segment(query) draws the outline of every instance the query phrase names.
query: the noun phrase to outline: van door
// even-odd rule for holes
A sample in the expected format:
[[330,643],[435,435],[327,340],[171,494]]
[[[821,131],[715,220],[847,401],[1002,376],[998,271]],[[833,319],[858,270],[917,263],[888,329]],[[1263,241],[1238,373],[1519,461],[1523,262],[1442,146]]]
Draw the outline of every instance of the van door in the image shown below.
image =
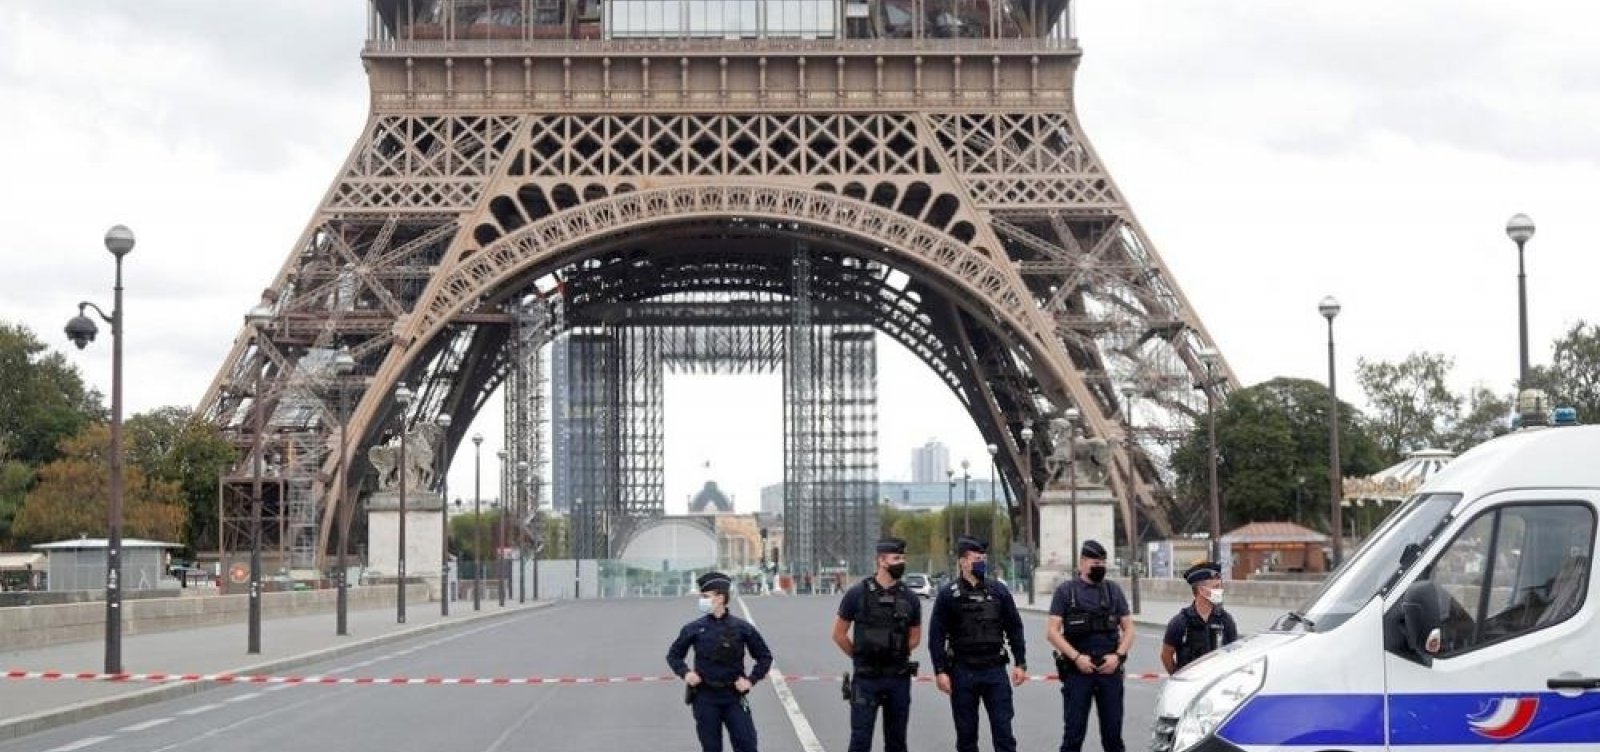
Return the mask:
[[[1388,740],[1391,750],[1501,744],[1541,744],[1547,749],[1600,750],[1600,628],[1600,584],[1594,572],[1595,532],[1600,495],[1593,492],[1520,491],[1496,494],[1456,527],[1452,537],[1418,573],[1417,581],[1431,581],[1444,594],[1437,598],[1441,618],[1436,636],[1419,651],[1388,635],[1385,661]],[[1396,617],[1402,595],[1392,595],[1389,614]]]

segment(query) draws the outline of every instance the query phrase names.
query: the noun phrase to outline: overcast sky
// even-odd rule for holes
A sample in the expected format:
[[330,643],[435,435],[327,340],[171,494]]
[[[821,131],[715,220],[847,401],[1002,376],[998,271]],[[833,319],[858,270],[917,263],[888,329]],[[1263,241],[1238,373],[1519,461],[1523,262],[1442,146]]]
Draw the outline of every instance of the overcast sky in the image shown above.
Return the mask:
[[[1480,383],[1508,392],[1517,369],[1516,252],[1502,230],[1511,213],[1528,212],[1539,226],[1528,252],[1531,357],[1547,363],[1550,341],[1579,318],[1597,322],[1600,230],[1600,7],[1576,0],[1516,3],[1479,0],[1345,0],[1341,2],[1081,0],[1079,107],[1089,137],[1236,372],[1246,384],[1282,375],[1325,379],[1325,328],[1315,308],[1323,295],[1338,296],[1341,395],[1361,405],[1354,383],[1355,357],[1397,359],[1422,348],[1454,356],[1457,389]],[[0,6],[0,142],[8,146],[0,186],[0,320],[24,323],[54,346],[78,299],[110,303],[112,266],[100,237],[115,222],[132,226],[140,243],[127,260],[127,401],[130,412],[199,400],[242,321],[300,234],[361,130],[368,103],[358,54],[366,29],[358,0],[142,0],[8,0]],[[679,378],[668,380],[668,509],[677,509],[710,472],[750,510],[761,485],[781,480],[779,381]],[[955,400],[909,354],[886,343],[880,368],[882,476],[908,477],[911,447],[939,436],[987,478],[987,452]],[[99,389],[110,391],[109,341],[69,355]],[[451,475],[455,489],[471,481],[470,455],[462,453]],[[486,450],[498,447],[498,412],[481,421]]]

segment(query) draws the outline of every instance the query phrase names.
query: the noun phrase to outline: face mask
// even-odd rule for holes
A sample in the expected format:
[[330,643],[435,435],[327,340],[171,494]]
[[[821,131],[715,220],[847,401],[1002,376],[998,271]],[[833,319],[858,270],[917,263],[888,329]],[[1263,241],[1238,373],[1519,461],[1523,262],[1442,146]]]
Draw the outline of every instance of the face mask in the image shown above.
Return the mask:
[[985,578],[987,571],[987,565],[986,561],[976,561],[971,564],[970,570],[972,575],[976,579],[981,580]]
[[1091,582],[1098,583],[1104,580],[1107,570],[1104,565],[1095,565],[1090,567],[1088,575]]
[[713,598],[707,596],[703,596],[698,599],[697,606],[700,613],[705,614],[709,614],[713,612],[714,608],[714,603]]
[[892,564],[887,567],[887,572],[893,579],[897,580],[901,579],[907,566],[903,563],[898,563],[896,564]]
[[1224,597],[1224,590],[1220,588],[1208,591],[1208,599],[1211,603],[1219,605],[1223,603]]

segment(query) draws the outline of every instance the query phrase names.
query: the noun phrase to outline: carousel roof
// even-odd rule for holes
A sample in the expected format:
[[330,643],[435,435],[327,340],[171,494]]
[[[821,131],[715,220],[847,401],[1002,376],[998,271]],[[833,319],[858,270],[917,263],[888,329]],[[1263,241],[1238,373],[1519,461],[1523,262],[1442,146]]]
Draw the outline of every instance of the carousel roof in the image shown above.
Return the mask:
[[1343,499],[1346,504],[1353,504],[1397,502],[1404,500],[1455,457],[1454,452],[1438,449],[1422,449],[1409,454],[1405,460],[1370,476],[1362,478],[1346,478],[1343,483]]

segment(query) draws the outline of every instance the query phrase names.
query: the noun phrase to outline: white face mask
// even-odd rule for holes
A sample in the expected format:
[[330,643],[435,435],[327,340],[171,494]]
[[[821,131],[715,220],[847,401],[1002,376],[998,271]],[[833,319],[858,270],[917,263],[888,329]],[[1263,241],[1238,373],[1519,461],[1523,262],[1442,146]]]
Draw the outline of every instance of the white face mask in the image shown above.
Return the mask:
[[714,608],[714,602],[712,597],[707,596],[698,597],[697,605],[699,612],[703,614],[709,614],[713,612]]
[[1224,589],[1219,588],[1208,591],[1208,600],[1214,604],[1222,605],[1224,598]]

